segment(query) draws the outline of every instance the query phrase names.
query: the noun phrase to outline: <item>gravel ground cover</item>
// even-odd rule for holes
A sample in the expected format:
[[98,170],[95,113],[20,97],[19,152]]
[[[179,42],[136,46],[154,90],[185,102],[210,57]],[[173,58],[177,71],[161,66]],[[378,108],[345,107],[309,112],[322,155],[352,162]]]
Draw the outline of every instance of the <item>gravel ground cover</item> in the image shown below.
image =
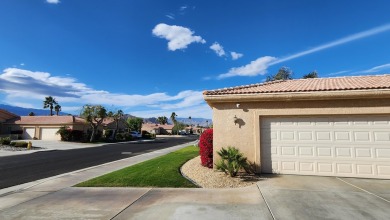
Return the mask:
[[6,145],[0,145],[0,150],[11,151],[21,151],[36,150],[44,149],[46,148],[38,147],[34,147],[34,146],[29,149],[21,147],[17,147]]
[[263,179],[261,176],[243,173],[239,173],[238,177],[231,177],[222,172],[217,171],[204,167],[200,163],[200,155],[190,160],[183,165],[181,169],[182,174],[191,180],[199,186],[205,188],[235,188],[249,186]]

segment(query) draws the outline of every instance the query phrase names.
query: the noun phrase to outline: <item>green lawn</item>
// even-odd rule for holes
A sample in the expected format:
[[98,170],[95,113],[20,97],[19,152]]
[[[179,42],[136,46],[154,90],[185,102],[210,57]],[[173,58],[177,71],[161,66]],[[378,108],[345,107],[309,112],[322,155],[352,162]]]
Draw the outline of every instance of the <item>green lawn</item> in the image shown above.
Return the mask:
[[157,158],[153,159],[128,167],[102,176],[77,184],[76,187],[174,187],[178,188],[183,187],[192,188],[196,186],[185,178],[181,176],[179,169],[185,162],[199,155],[199,148],[192,146],[187,147]]

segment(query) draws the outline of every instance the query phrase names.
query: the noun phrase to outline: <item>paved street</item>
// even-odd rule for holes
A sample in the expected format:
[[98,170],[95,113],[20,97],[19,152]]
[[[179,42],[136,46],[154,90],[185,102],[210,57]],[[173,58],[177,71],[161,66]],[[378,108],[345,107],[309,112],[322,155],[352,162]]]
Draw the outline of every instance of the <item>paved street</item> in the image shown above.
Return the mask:
[[89,147],[80,149],[40,151],[34,153],[12,156],[0,157],[0,189],[53,176],[101,164],[126,158],[178,145],[195,140],[197,136],[185,136],[187,137],[164,138],[160,138],[155,141],[135,142],[111,144],[95,147]]

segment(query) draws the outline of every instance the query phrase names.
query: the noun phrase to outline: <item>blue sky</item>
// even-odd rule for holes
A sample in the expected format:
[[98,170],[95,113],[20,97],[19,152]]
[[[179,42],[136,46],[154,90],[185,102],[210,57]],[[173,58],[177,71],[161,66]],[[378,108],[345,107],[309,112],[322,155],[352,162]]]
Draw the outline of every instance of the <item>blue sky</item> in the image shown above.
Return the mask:
[[180,117],[194,117],[212,118],[212,111],[203,100],[202,91],[263,82],[267,75],[275,74],[281,66],[290,67],[296,79],[314,70],[322,77],[334,77],[390,73],[390,1],[384,0],[361,1],[271,0],[190,1],[184,0],[161,1],[138,0],[0,0],[0,103],[24,107],[42,108],[43,97],[51,95],[60,103],[64,112],[78,114],[83,104],[101,104],[112,110],[122,109],[126,113],[142,117],[170,116],[173,111]]

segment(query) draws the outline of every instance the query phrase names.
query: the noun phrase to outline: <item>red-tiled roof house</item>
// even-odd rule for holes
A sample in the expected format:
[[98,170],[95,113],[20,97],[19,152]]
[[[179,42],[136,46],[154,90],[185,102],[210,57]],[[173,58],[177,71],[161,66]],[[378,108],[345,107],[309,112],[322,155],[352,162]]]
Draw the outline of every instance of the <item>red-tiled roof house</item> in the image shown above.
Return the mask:
[[257,172],[287,174],[376,178],[390,179],[390,75],[380,75],[376,76],[366,76],[331,78],[304,79],[270,82],[244,86],[214,90],[204,92],[204,98],[213,110],[214,146],[214,160],[218,159],[216,152],[223,147],[234,146],[240,149],[250,161],[257,165]]

